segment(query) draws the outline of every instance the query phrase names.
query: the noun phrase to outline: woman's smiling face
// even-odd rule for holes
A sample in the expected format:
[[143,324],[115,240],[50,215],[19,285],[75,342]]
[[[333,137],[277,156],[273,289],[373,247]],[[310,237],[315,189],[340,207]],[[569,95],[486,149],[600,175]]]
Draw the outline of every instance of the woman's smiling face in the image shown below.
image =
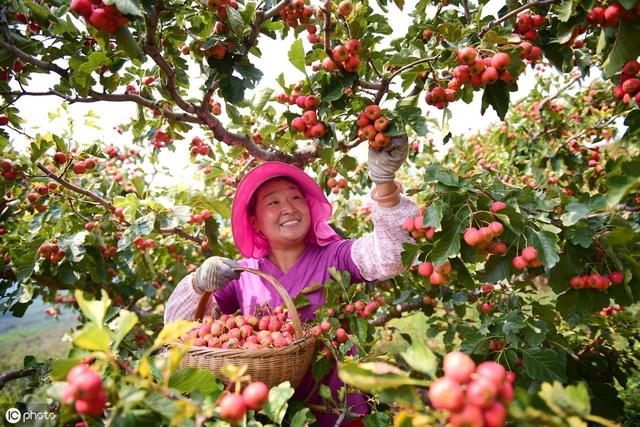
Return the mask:
[[310,212],[306,199],[298,186],[286,179],[275,178],[263,185],[256,194],[255,213],[250,216],[251,223],[255,229],[263,234],[272,248],[280,248],[284,249],[303,243],[310,226]]

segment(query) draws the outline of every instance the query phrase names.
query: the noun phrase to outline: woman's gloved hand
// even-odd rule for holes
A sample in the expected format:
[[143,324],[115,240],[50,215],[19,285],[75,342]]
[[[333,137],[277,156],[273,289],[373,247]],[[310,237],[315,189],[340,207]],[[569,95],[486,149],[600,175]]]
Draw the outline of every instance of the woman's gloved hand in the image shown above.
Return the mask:
[[222,257],[214,256],[205,260],[196,270],[193,280],[194,285],[203,292],[212,292],[224,288],[231,280],[235,280],[240,277],[240,273],[232,269],[240,266],[234,260]]
[[394,137],[388,145],[379,151],[369,147],[368,156],[369,177],[376,184],[394,181],[396,172],[405,161],[408,154],[408,139],[406,134]]

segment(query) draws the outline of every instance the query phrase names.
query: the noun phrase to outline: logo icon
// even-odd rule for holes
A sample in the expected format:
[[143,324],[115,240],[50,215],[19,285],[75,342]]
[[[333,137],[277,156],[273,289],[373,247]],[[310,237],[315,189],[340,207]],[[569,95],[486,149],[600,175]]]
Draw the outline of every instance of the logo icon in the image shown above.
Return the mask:
[[19,409],[15,408],[9,408],[6,412],[5,417],[7,421],[11,424],[14,424],[18,423],[21,419],[21,413]]

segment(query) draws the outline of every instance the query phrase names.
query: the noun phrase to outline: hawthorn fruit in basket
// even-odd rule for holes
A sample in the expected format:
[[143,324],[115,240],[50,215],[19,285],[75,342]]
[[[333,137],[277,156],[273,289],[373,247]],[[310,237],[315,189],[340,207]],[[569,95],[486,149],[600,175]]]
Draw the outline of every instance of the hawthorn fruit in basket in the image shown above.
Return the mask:
[[293,344],[296,339],[293,324],[282,306],[274,309],[272,314],[267,310],[263,310],[264,314],[250,315],[244,315],[238,314],[234,315],[224,314],[219,318],[206,317],[193,329],[182,337],[182,341],[193,340],[193,345],[213,348],[230,349],[242,349],[281,348]]

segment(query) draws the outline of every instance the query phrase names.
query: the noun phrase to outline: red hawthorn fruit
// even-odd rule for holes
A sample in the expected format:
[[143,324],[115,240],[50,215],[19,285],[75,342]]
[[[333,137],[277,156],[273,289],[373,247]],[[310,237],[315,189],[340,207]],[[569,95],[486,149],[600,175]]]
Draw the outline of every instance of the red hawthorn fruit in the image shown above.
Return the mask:
[[328,72],[332,72],[335,71],[336,67],[336,65],[331,59],[327,57],[322,62],[322,66],[324,70]]
[[483,377],[480,377],[467,384],[466,393],[467,402],[472,405],[487,409],[494,401],[498,393],[498,386],[488,379]]
[[364,113],[366,114],[370,121],[374,121],[375,122],[381,115],[381,111],[379,106],[374,104],[366,107]]
[[418,265],[418,274],[425,277],[430,277],[433,272],[433,264],[430,262],[425,262]]
[[500,201],[497,201],[492,203],[491,208],[490,208],[492,212],[497,212],[505,208],[506,208],[506,204]]
[[521,253],[523,259],[529,262],[533,261],[537,259],[537,251],[534,247],[530,246],[525,248],[524,248]]
[[506,408],[499,402],[495,402],[483,411],[483,415],[484,423],[485,427],[503,427],[507,414]]
[[604,19],[606,26],[612,27],[617,26],[624,11],[623,7],[618,3],[614,3],[606,8],[604,12]]
[[339,3],[338,7],[338,11],[342,16],[346,17],[350,15],[353,11],[353,3],[349,0],[344,0]]
[[431,39],[433,35],[433,31],[432,31],[428,29],[424,29],[422,35],[424,41],[427,42]]
[[68,160],[68,158],[66,154],[62,152],[56,152],[54,155],[54,160],[57,164],[62,165],[66,164],[66,163]]
[[623,73],[627,74],[631,76],[634,76],[640,72],[640,63],[636,60],[630,60],[625,63],[625,64],[623,68]]
[[468,245],[470,246],[474,246],[480,243],[483,239],[483,237],[479,230],[475,228],[471,227],[464,232],[463,238]]
[[527,262],[522,256],[517,256],[513,258],[512,263],[515,268],[520,270],[526,268],[528,263]]
[[623,283],[624,279],[624,275],[623,273],[618,271],[613,271],[615,272],[611,272],[609,276],[610,281],[615,284],[619,284]]
[[487,379],[491,382],[498,387],[505,381],[507,372],[505,368],[499,363],[490,361],[486,361],[479,364],[475,371],[478,376],[483,377]]
[[347,51],[348,49],[349,53],[356,56],[362,51],[363,47],[361,41],[357,39],[349,39],[346,43]]
[[244,418],[247,408],[244,400],[242,396],[237,394],[228,394],[223,396],[218,403],[218,408],[221,418],[226,421],[232,423],[237,423]]
[[458,351],[453,351],[446,355],[443,360],[443,369],[445,377],[449,378],[460,384],[467,383],[470,379],[476,368],[475,362],[465,353]]
[[291,123],[291,127],[295,130],[299,132],[303,132],[306,128],[306,124],[303,118],[301,117],[297,117],[293,119]]
[[445,275],[441,273],[435,271],[429,276],[429,280],[432,285],[441,285],[445,283],[446,279]]
[[485,68],[481,75],[482,84],[487,85],[493,84],[497,82],[499,79],[499,75],[497,70],[493,67],[488,67],[486,68]]
[[107,400],[105,392],[101,390],[97,397],[91,400],[76,399],[75,404],[75,408],[78,413],[82,415],[88,415],[96,417],[102,415]]
[[313,125],[310,129],[311,136],[315,138],[319,138],[323,136],[325,134],[326,130],[325,126],[321,123],[316,123],[318,124]]
[[493,56],[491,60],[491,64],[496,70],[500,71],[505,70],[508,66],[511,60],[509,55],[503,52],[498,52]]
[[466,404],[462,410],[456,413],[452,414],[449,420],[452,427],[484,427],[482,412],[479,408],[470,404]]
[[350,72],[356,72],[359,68],[361,63],[359,58],[356,56],[350,56],[344,63],[344,67],[345,71]]
[[70,5],[70,9],[77,13],[84,18],[88,18],[92,14],[93,8],[92,4],[91,4],[90,0],[72,0]]
[[317,123],[317,115],[315,111],[311,110],[307,111],[305,111],[304,115],[303,113],[302,119],[306,125],[311,126]]
[[254,410],[258,410],[261,409],[268,399],[269,389],[264,383],[260,382],[253,382],[246,387],[242,393],[242,397],[247,408]]
[[586,17],[587,21],[588,22],[593,25],[601,25],[604,21],[604,12],[605,12],[604,8],[600,7],[595,7],[590,11],[588,12]]
[[91,25],[101,31],[111,34],[116,33],[117,27],[111,15],[103,8],[95,8],[91,13],[88,19]]
[[8,125],[9,121],[9,120],[8,116],[4,115],[1,115],[3,116],[0,116],[0,126],[4,126]]
[[428,395],[430,401],[434,408],[443,410],[456,411],[462,407],[464,394],[463,391],[458,383],[452,379],[447,377],[441,377],[434,381],[429,388]]
[[460,64],[465,65],[469,65],[474,64],[476,60],[477,52],[475,48],[471,47],[464,47],[458,51],[457,57]]
[[349,338],[347,333],[346,332],[343,328],[338,328],[336,331],[336,341],[340,343],[345,343],[348,339]]
[[531,18],[531,22],[534,27],[539,27],[543,25],[545,21],[545,16],[541,15],[532,15]]
[[333,58],[337,61],[342,63],[342,62],[346,61],[349,57],[349,53],[347,49],[344,45],[341,44],[333,48],[332,53]]

